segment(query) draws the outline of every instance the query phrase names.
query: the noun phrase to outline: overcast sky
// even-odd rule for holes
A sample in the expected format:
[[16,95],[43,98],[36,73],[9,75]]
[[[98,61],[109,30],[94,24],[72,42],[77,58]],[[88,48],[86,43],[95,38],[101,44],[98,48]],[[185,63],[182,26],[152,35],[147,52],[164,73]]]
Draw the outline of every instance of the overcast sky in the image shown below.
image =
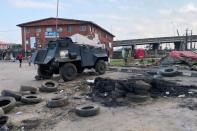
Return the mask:
[[[182,36],[185,32],[185,29],[188,28],[193,30],[193,34],[197,34],[197,0],[60,0],[60,4],[59,17],[86,20],[92,21],[98,24],[111,32],[116,36],[115,39],[117,40],[150,37],[167,36],[176,35],[176,30],[177,28]],[[51,17],[55,17],[56,13],[56,0],[1,0],[0,9],[0,40],[11,42],[21,43],[21,35],[20,28],[16,27],[16,25],[21,23],[44,18]]]

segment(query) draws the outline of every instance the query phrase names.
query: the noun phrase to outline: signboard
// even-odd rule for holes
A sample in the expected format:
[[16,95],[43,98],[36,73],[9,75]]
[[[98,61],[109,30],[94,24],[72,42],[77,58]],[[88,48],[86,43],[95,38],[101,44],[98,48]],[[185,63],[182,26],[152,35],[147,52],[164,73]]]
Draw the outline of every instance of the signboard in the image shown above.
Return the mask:
[[36,43],[36,38],[34,37],[30,37],[30,42],[31,48],[34,48]]
[[59,32],[45,32],[45,38],[54,38],[59,37]]

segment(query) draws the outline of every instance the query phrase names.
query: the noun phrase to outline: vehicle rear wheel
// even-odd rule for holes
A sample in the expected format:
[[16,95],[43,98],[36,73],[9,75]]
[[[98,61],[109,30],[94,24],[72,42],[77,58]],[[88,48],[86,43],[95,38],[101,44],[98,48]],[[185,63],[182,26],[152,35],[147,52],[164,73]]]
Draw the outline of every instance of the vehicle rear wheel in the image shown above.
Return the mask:
[[39,74],[37,75],[44,79],[50,79],[52,77],[53,73],[51,73],[51,70],[50,72],[49,67],[47,67],[39,65],[38,68],[37,73]]
[[60,74],[64,81],[70,81],[74,79],[75,79],[75,78],[77,75],[77,69],[75,65],[71,63],[66,63],[68,64],[63,65],[60,70]]
[[95,68],[96,72],[97,72],[101,75],[105,73],[106,69],[106,64],[104,60],[99,60],[96,64]]

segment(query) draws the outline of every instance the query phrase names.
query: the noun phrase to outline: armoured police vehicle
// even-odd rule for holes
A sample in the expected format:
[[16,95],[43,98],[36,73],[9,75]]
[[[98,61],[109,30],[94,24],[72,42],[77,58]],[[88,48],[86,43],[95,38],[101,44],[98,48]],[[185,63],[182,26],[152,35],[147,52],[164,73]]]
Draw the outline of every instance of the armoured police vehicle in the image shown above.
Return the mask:
[[38,65],[38,71],[37,69],[38,76],[39,78],[46,79],[50,79],[53,75],[54,74],[60,74],[64,81],[69,81],[75,79],[78,73],[82,73],[86,67],[87,68],[89,69],[93,68],[100,74],[104,74],[106,70],[106,62],[108,61],[108,57],[106,49],[100,47],[96,47],[88,45],[82,44],[78,44],[74,43],[70,37],[66,37],[53,41],[51,41],[48,43],[46,48],[38,50],[39,51],[35,52],[32,58],[33,63]]

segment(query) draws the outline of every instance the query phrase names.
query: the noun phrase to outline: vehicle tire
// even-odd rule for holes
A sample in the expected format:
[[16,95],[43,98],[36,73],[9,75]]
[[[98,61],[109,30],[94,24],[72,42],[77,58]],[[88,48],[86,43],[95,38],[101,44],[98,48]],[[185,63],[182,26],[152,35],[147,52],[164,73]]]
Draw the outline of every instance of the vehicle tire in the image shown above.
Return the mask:
[[94,116],[98,114],[100,110],[100,108],[98,106],[94,105],[85,105],[87,106],[82,106],[76,107],[76,113],[78,116],[85,117]]
[[[0,127],[2,127],[6,125],[7,125],[9,118],[8,116],[2,115],[0,117]],[[4,130],[0,130],[0,131],[4,131]],[[6,131],[7,130],[5,130],[5,131]]]
[[45,81],[44,81],[39,89],[41,92],[56,92],[58,89],[59,84],[56,82],[52,80],[47,80]]
[[178,68],[176,67],[165,67],[167,68],[163,68],[159,70],[159,74],[161,74],[163,76],[169,77],[173,77],[177,75],[178,71]]
[[10,111],[14,108],[16,104],[16,100],[12,97],[0,97],[0,106],[6,114],[8,112]]
[[100,75],[104,74],[106,70],[106,64],[104,60],[98,60],[98,62],[96,64],[95,68],[96,72],[100,73],[98,74]]
[[132,93],[128,93],[127,96],[126,96],[129,101],[136,102],[144,102],[148,100],[149,96],[145,95],[136,95]]
[[48,67],[43,66],[39,65],[37,70],[38,76],[39,76],[43,79],[50,79],[53,75],[53,74],[48,68]]
[[27,104],[35,104],[39,103],[43,100],[41,96],[37,95],[24,95],[23,97],[22,95],[21,101],[22,103]]
[[15,99],[16,101],[20,101],[22,96],[19,92],[8,90],[2,90],[1,94],[3,94],[1,95],[7,97],[5,96],[10,97],[16,98]]
[[20,92],[26,91],[30,91],[30,93],[37,93],[38,89],[38,88],[31,86],[22,85],[20,88]]
[[70,81],[76,78],[77,74],[77,69],[75,65],[71,63],[66,63],[66,64],[62,66],[60,70],[60,74],[64,81]]
[[47,102],[47,107],[51,108],[62,107],[67,105],[68,103],[68,97],[66,96],[57,96],[59,97],[55,97],[51,99]]

